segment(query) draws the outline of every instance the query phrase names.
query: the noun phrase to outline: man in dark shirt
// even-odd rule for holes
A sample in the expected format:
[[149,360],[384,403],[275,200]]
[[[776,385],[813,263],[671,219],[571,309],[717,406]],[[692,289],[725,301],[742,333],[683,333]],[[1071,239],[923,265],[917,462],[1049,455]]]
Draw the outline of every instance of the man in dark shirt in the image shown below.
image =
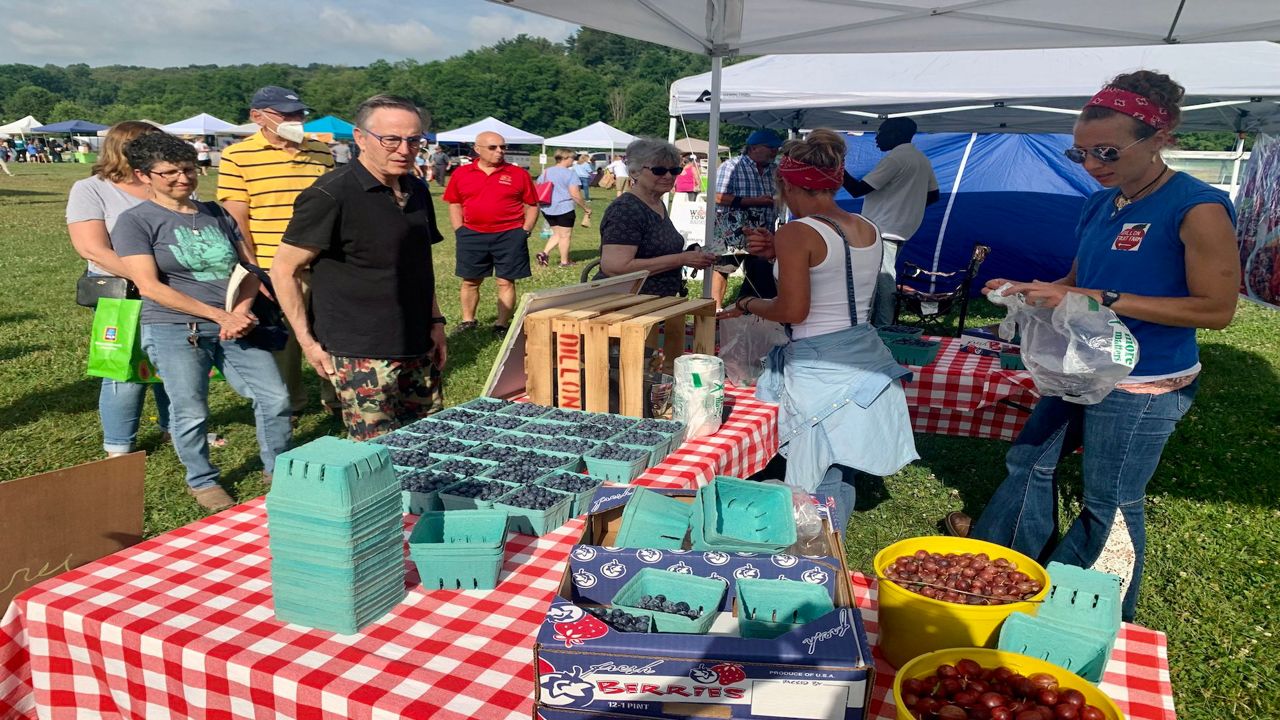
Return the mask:
[[[345,425],[353,439],[364,441],[443,408],[440,377],[446,361],[445,322],[436,300],[431,245],[443,239],[437,227],[431,197],[424,183],[411,176],[414,158],[423,141],[421,113],[411,101],[393,96],[374,96],[357,108],[354,136],[360,151],[357,160],[322,177],[300,194],[270,272],[278,297],[308,362],[337,389]],[[312,272],[310,305],[304,305],[300,277],[308,266]]]

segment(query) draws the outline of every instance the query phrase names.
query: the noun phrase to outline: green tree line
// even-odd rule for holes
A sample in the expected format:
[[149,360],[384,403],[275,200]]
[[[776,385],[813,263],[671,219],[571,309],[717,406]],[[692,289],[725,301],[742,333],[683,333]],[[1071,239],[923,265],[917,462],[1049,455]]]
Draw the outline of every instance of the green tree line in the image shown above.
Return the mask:
[[[204,111],[233,123],[247,123],[249,98],[256,89],[270,83],[296,89],[319,115],[333,114],[350,120],[357,103],[376,93],[393,93],[411,98],[430,112],[432,131],[458,127],[491,115],[528,131],[548,136],[565,133],[601,119],[632,134],[665,137],[668,131],[668,89],[675,79],[710,70],[710,60],[704,56],[585,28],[561,43],[524,35],[444,60],[431,62],[378,60],[363,68],[312,63],[304,67],[284,64],[191,66],[178,68],[60,66],[0,65],[0,121],[11,121],[29,114],[46,123],[79,118],[105,124],[143,118],[167,124]],[[1235,143],[1232,133],[1188,133],[1179,138],[1181,148],[1203,150],[1231,150]],[[722,144],[738,148],[750,129],[730,126],[722,129]],[[706,122],[689,122],[682,132],[706,138]]]

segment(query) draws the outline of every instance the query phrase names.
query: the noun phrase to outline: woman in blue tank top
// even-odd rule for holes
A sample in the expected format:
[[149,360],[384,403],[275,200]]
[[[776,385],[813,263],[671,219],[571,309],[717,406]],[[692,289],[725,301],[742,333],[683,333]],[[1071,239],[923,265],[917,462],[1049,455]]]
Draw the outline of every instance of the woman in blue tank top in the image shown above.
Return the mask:
[[[1054,282],[1015,283],[1012,289],[1037,306],[1055,307],[1069,291],[1082,293],[1115,310],[1139,341],[1140,362],[1131,375],[1097,405],[1075,405],[1057,397],[1042,397],[1006,458],[1008,475],[970,530],[968,518],[956,512],[946,518],[949,530],[1009,546],[1032,557],[1108,572],[1122,577],[1124,620],[1134,619],[1145,548],[1144,494],[1167,441],[1194,398],[1199,370],[1196,328],[1222,329],[1232,322],[1240,280],[1233,207],[1227,194],[1165,165],[1160,154],[1178,123],[1184,89],[1166,75],[1142,70],[1118,76],[1087,103],[1074,127],[1074,146],[1065,152],[1105,188],[1087,199],[1077,229],[1079,251],[1069,275]],[[1083,446],[1083,508],[1067,532],[1057,543],[1056,467],[1060,459]],[[987,284],[988,291],[1007,282],[998,278]]]

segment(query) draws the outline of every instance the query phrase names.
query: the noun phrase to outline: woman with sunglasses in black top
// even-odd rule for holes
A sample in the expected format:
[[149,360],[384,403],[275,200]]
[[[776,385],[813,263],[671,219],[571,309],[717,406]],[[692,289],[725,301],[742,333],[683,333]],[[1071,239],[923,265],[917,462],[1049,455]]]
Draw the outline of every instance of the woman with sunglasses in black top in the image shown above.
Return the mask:
[[[1232,322],[1240,280],[1232,204],[1227,194],[1183,173],[1172,171],[1160,157],[1179,121],[1183,88],[1164,74],[1142,71],[1117,76],[1085,105],[1074,127],[1074,146],[1065,152],[1105,188],[1087,199],[1077,229],[1079,249],[1069,275],[1054,282],[1014,283],[1011,292],[1021,293],[1030,304],[1055,308],[1069,292],[1083,293],[1116,312],[1138,340],[1140,360],[1130,376],[1096,405],[1074,405],[1059,397],[1042,397],[1005,459],[1009,474],[971,530],[968,518],[956,512],[946,518],[949,530],[1007,545],[1032,557],[1110,572],[1123,578],[1123,619],[1134,619],[1145,550],[1145,487],[1157,469],[1164,446],[1195,396],[1200,366],[1196,341],[1196,328],[1222,329]],[[1058,540],[1056,470],[1059,460],[1083,446],[1083,506],[1064,537]],[[1007,282],[998,278],[987,283],[987,293]]]
[[685,286],[681,271],[683,267],[705,269],[711,265],[716,256],[697,250],[684,251],[685,240],[670,220],[664,201],[666,194],[672,190],[677,175],[681,172],[679,151],[671,144],[664,141],[644,138],[631,142],[626,151],[626,161],[631,182],[630,188],[609,205],[601,222],[601,271],[597,277],[609,277],[646,269],[650,273],[640,290],[642,294],[669,296],[684,294]]

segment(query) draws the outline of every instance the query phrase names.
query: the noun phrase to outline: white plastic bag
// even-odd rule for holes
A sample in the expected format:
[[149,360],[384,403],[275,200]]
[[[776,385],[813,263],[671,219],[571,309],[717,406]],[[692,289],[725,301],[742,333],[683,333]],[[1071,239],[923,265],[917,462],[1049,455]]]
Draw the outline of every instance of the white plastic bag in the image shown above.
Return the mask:
[[1000,336],[1009,341],[1017,334],[1021,335],[1021,356],[1041,395],[1058,396],[1070,402],[1087,405],[1098,403],[1129,375],[1138,362],[1139,350],[1136,339],[1115,313],[1083,293],[1069,292],[1055,309],[1030,306],[1020,294],[1006,295],[1009,283],[989,294],[988,298],[992,303],[1005,306],[1008,312],[1000,327]]
[[691,439],[713,434],[721,427],[724,398],[724,363],[715,356],[699,354],[689,354],[678,357],[674,362],[673,419],[686,423],[686,438]]
[[762,319],[754,315],[747,315],[718,320],[720,351],[719,355],[725,364],[725,374],[728,380],[740,387],[754,386],[763,369],[764,359],[774,347],[787,343],[785,331],[779,323]]

